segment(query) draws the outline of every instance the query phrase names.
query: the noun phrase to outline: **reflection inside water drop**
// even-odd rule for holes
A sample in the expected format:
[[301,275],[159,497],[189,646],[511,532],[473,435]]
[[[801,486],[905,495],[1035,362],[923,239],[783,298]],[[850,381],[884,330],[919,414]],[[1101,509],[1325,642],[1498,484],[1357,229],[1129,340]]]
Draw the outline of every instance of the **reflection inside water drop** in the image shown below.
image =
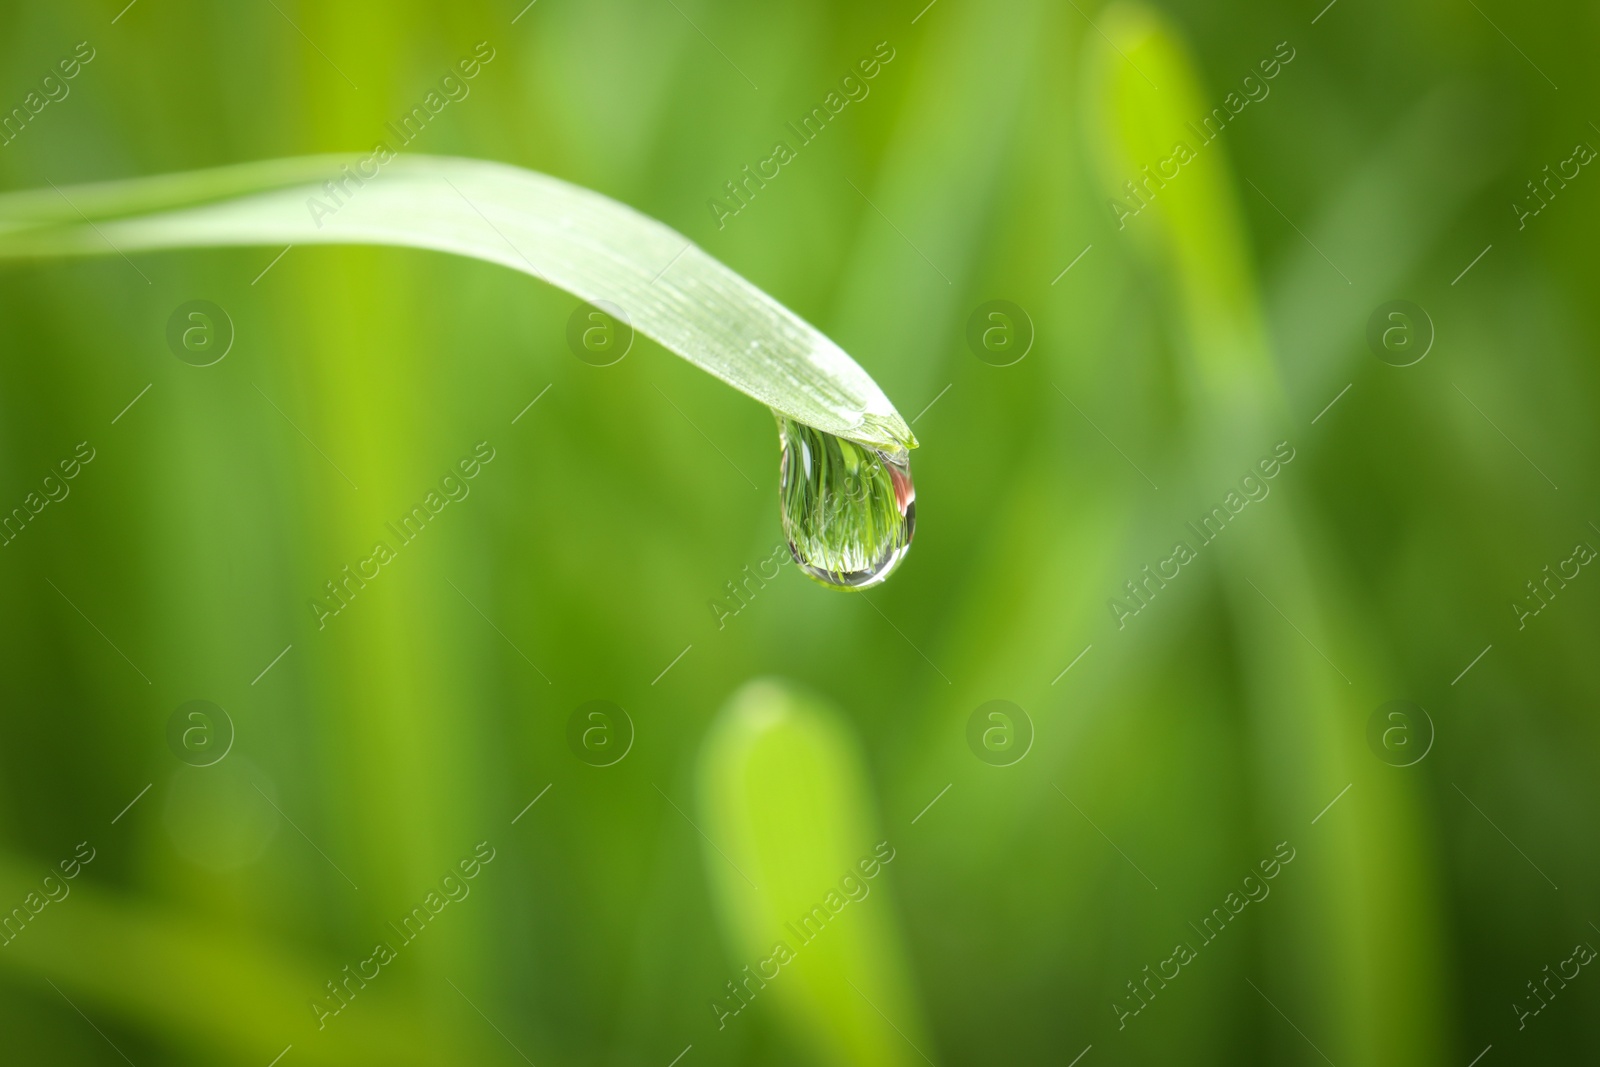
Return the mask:
[[784,531],[793,557],[810,576],[828,586],[841,589],[863,589],[883,582],[907,553],[914,531],[915,493],[905,449],[892,453],[823,432],[780,415],[780,505]]

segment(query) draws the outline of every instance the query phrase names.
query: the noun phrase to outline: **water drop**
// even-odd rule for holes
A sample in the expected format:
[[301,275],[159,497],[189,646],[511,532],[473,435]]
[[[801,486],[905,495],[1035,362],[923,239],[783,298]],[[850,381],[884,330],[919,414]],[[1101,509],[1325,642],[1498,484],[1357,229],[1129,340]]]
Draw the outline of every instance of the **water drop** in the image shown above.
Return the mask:
[[914,533],[915,497],[907,450],[890,452],[836,436],[778,415],[781,451],[780,474],[780,504],[783,527],[792,555],[806,573],[828,587],[849,590],[865,589],[883,582],[906,555]]

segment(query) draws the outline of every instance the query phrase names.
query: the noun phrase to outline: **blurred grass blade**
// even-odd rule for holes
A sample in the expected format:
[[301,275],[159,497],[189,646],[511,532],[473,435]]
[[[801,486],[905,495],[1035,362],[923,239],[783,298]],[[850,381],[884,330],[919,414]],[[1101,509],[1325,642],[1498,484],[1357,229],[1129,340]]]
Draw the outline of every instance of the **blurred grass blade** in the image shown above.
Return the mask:
[[[1368,712],[1356,694],[1388,692],[1387,670],[1342,590],[1351,587],[1316,536],[1320,525],[1286,480],[1285,496],[1229,529],[1211,552],[1218,563],[1245,670],[1241,681],[1257,784],[1276,825],[1290,812],[1312,814],[1346,783],[1361,790],[1364,801],[1307,852],[1325,873],[1282,919],[1294,932],[1274,953],[1280,988],[1289,984],[1311,1030],[1330,1033],[1335,1062],[1434,1064],[1441,1046],[1439,931],[1428,906],[1434,874],[1422,848],[1424,818],[1410,784],[1377,771],[1359,730]],[[1286,417],[1279,377],[1269,351],[1224,139],[1201,143],[1185,121],[1205,116],[1210,104],[1181,36],[1153,11],[1136,4],[1117,4],[1100,22],[1115,50],[1095,47],[1088,98],[1104,184],[1114,197],[1184,143],[1197,154],[1163,184],[1152,183],[1136,216],[1123,220],[1170,281],[1176,295],[1173,324],[1185,357],[1178,376],[1188,407],[1194,484],[1228,485],[1275,441],[1300,438]],[[1334,649],[1342,668],[1322,650]]]
[[[459,1051],[421,1021],[426,1013],[396,982],[361,991],[360,1008],[319,1030],[311,999],[327,995],[324,984],[341,976],[338,962],[303,957],[279,938],[257,935],[192,917],[192,908],[178,910],[139,903],[85,880],[69,887],[68,894],[0,951],[0,970],[52,983],[64,999],[90,1016],[167,1036],[180,1045],[208,1052],[196,1062],[266,1062],[276,1050],[293,1043],[295,1062],[319,1065],[385,1064],[396,1067],[446,1062]],[[0,853],[0,899],[19,901],[40,885],[37,864]],[[44,998],[57,998],[41,981]],[[105,1062],[119,1062],[105,1049]]]
[[[1309,240],[1292,246],[1269,281],[1268,317],[1285,348],[1296,352],[1295,360],[1282,366],[1286,386],[1298,409],[1316,411],[1348,380],[1350,371],[1361,366],[1371,353],[1348,330],[1354,300],[1358,314],[1417,274],[1429,254],[1459,226],[1482,194],[1508,167],[1506,144],[1482,135],[1484,118],[1502,104],[1483,88],[1454,82],[1440,86],[1396,118],[1384,137],[1355,165],[1323,209],[1301,222]],[[1317,252],[1352,234],[1362,234],[1364,261],[1350,300],[1330,298],[1329,267]]]
[[[1208,115],[1211,103],[1222,104],[1223,91],[1212,102],[1203,91],[1182,41],[1150,10],[1134,3],[1109,7],[1101,26],[1123,53],[1091,46],[1092,60],[1084,65],[1088,79],[1086,126],[1093,155],[1124,232],[1168,262],[1192,348],[1189,387],[1206,410],[1227,409],[1240,437],[1263,432],[1259,420],[1276,416],[1281,403],[1263,334],[1254,279],[1226,153],[1227,133],[1202,142],[1190,124]],[[1194,153],[1188,162],[1179,164],[1179,144]],[[1172,162],[1176,175],[1161,180],[1165,162]],[[1292,67],[1280,71],[1280,77],[1296,73]],[[1245,111],[1239,121],[1255,117]]]
[[504,164],[459,158],[404,156],[381,165],[357,156],[317,156],[259,162],[210,170],[0,196],[0,257],[100,254],[205,246],[320,244],[384,244],[432,249],[481,259],[534,275],[587,301],[614,303],[637,330],[774,410],[827,432],[886,448],[915,447],[909,427],[867,372],[827,337],[674,230],[607,197],[554,178]]
[[[823,704],[774,680],[757,680],[733,695],[704,741],[699,766],[698,799],[701,823],[713,844],[704,851],[734,969],[733,983],[759,1012],[778,1011],[794,1035],[809,1044],[816,1063],[886,1067],[923,1063],[931,1046],[924,1033],[896,932],[884,856],[893,864],[895,844],[877,838],[864,761],[842,721]],[[725,1008],[739,1008],[733,992],[718,989]],[[780,942],[794,955],[788,963],[762,963],[779,957]],[[722,1019],[724,1026],[754,1025],[747,1017]]]

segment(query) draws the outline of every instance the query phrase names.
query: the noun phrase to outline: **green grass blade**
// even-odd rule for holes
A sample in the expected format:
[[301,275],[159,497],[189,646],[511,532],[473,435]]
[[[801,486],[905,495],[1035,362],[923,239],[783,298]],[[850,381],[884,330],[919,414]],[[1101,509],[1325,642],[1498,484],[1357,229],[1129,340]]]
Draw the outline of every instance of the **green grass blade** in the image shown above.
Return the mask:
[[910,428],[869,375],[835,343],[678,232],[607,197],[554,178],[505,164],[459,158],[407,156],[380,165],[371,157],[324,156],[274,160],[210,170],[59,189],[36,190],[0,196],[0,257],[106,254],[157,249],[244,245],[373,244],[423,248],[481,259],[532,275],[590,302],[606,301],[619,307],[635,329],[779,413],[831,433],[885,448],[915,447]]
[[[1184,44],[1153,10],[1133,3],[1108,8],[1102,28],[1124,53],[1090,46],[1092,60],[1087,63],[1090,144],[1107,194],[1108,210],[1119,219],[1121,232],[1166,260],[1191,345],[1191,385],[1197,398],[1213,409],[1228,408],[1235,419],[1249,419],[1248,434],[1260,433],[1259,420],[1275,418],[1281,406],[1274,369],[1267,354],[1254,279],[1226,149],[1233,131],[1225,131],[1208,143],[1201,140],[1195,127],[1225,95],[1204,91]],[[1300,73],[1291,67],[1280,72],[1285,78]]]
[[[726,1027],[749,1026],[775,1009],[793,1033],[808,1044],[817,1063],[881,1067],[920,1064],[931,1047],[923,1032],[894,923],[895,909],[887,885],[896,845],[877,836],[867,773],[856,744],[839,718],[820,702],[771,679],[749,683],[732,697],[704,741],[699,768],[700,821],[713,845],[705,849],[706,866],[734,963],[774,977],[745,984],[745,970],[729,975],[750,1002],[721,1023]],[[733,993],[723,989],[724,1007],[739,1007]],[[776,949],[780,941],[794,956],[785,964]]]
[[[94,884],[87,879],[60,883],[68,894],[45,907],[0,953],[0,967],[11,981],[38,986],[46,998],[62,997],[92,1018],[115,1021],[204,1052],[208,1062],[265,1062],[286,1045],[293,1044],[297,1063],[419,1065],[442,1062],[454,1050],[420,1021],[425,1015],[402,981],[390,980],[359,991],[358,1007],[320,1028],[311,1001],[327,994],[325,983],[339,979],[347,959],[307,957],[280,938],[245,933],[172,909],[139,901]],[[0,893],[10,903],[39,888],[39,868],[10,854],[0,854]]]
[[[1434,873],[1424,853],[1425,816],[1412,789],[1369,757],[1361,731],[1371,694],[1390,691],[1385,663],[1363,634],[1359,614],[1342,593],[1349,585],[1315,533],[1320,524],[1286,482],[1287,496],[1227,530],[1215,549],[1246,670],[1242,685],[1257,784],[1274,821],[1290,810],[1307,818],[1346,782],[1366,798],[1322,829],[1322,842],[1306,852],[1328,872],[1282,921],[1294,932],[1291,951],[1275,953],[1274,968],[1310,1029],[1328,1034],[1336,1061],[1438,1063],[1442,969],[1430,903]],[[1206,113],[1208,96],[1180,33],[1152,9],[1126,2],[1107,10],[1101,25],[1116,50],[1096,49],[1098,63],[1090,77],[1098,122],[1096,146],[1108,192],[1187,141],[1198,154],[1163,185],[1147,192],[1143,208],[1126,225],[1172,283],[1175,327],[1185,356],[1179,377],[1190,408],[1190,451],[1197,481],[1227,485],[1253,453],[1302,432],[1290,424],[1262,322],[1259,297],[1224,137],[1199,144],[1190,122]],[[1345,669],[1334,666],[1322,649],[1335,649]]]

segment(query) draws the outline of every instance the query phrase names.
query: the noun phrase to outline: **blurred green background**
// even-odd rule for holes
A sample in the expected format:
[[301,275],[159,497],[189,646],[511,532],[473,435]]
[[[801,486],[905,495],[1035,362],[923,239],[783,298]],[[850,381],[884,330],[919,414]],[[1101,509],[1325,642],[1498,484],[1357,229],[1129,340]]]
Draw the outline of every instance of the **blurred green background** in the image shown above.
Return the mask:
[[[0,551],[4,731],[0,741],[0,909],[15,917],[0,949],[0,1034],[10,1063],[316,1064],[1310,1063],[1407,1065],[1590,1062],[1600,1054],[1600,985],[1574,947],[1599,941],[1594,653],[1600,577],[1545,580],[1584,543],[1597,546],[1595,182],[1588,170],[1530,189],[1600,134],[1592,122],[1594,5],[1165,3],[1155,10],[1016,1],[745,6],[714,0],[336,3],[71,2],[0,9],[0,108],[18,107],[81,41],[94,57],[0,152],[5,189],[45,187],[315,152],[364,152],[482,41],[495,57],[407,150],[508,161],[600,190],[676,227],[844,345],[917,422],[918,539],[903,568],[880,590],[843,596],[784,568],[731,617],[715,607],[779,546],[775,427],[762,408],[642,338],[615,367],[586,365],[564,342],[575,299],[492,265],[394,249],[266,248],[3,265],[0,509],[21,508],[83,441],[94,456]],[[308,604],[481,441],[495,457],[423,535],[320,630]],[[1295,458],[1133,618],[1127,589],[1282,440]],[[330,989],[476,849],[495,858],[333,1018]],[[870,885],[734,1016],[729,987],[848,875]],[[225,307],[238,336],[224,360],[194,368],[167,350],[167,317],[192,298]],[[1227,126],[1122,226],[1109,202],[1217,106]],[[965,340],[974,309],[1000,298],[1025,310],[1036,338],[1020,363],[991,366]],[[198,698],[224,707],[236,736],[220,762],[190,767],[167,738],[176,708]],[[597,768],[567,741],[574,709],[598,698],[626,708],[635,734],[622,760]],[[1367,342],[1369,319],[1394,298],[1426,309],[1427,357],[1401,368]],[[1021,707],[1033,744],[1014,763],[966,740],[975,708],[998,698]],[[894,57],[809,145],[789,131],[883,41]],[[780,140],[798,156],[722,226],[707,203]],[[1401,745],[1368,744],[1369,719],[1392,699],[1420,706]],[[1246,876],[1288,852],[1264,900],[1232,908]],[[1231,114],[1282,42],[1295,57]],[[1178,944],[1196,951],[1171,981],[1150,981]],[[1239,911],[1212,944],[1197,927],[1219,906]],[[895,856],[870,878],[849,873],[883,841]]]

